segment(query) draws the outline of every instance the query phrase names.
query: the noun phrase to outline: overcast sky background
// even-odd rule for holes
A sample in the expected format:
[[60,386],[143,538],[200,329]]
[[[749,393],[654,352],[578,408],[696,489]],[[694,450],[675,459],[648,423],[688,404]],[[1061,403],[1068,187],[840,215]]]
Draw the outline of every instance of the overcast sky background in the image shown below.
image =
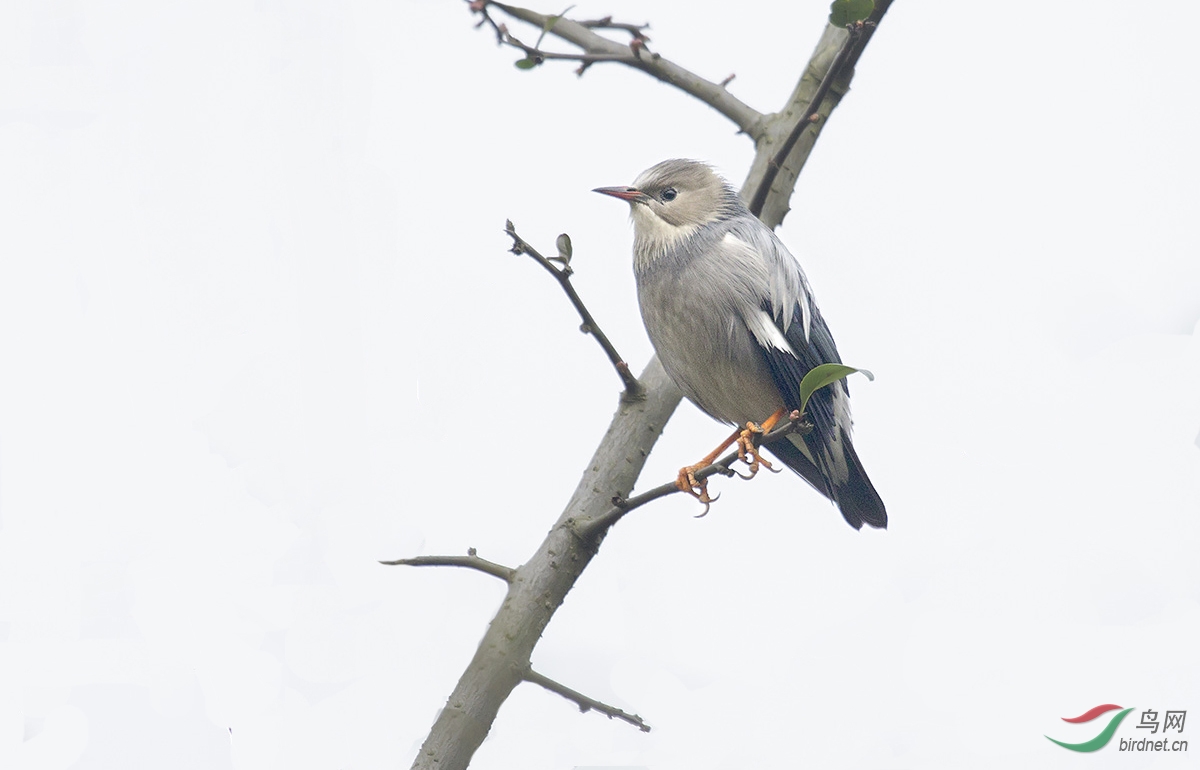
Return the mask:
[[[381,567],[376,560],[467,550],[515,567],[531,555],[567,500],[616,406],[619,382],[554,282],[529,260],[506,253],[505,218],[545,251],[564,230],[575,242],[576,286],[622,354],[639,370],[652,354],[636,310],[626,206],[594,194],[669,156],[708,159],[740,186],[753,154],[749,141],[708,107],[631,69],[596,65],[580,80],[565,63],[523,73],[457,0],[155,3],[7,0],[0,11],[0,766],[26,768],[406,768],[503,597],[502,583],[474,572]],[[845,359],[877,374],[851,383],[859,452],[890,510],[890,530],[855,532],[795,475],[713,482],[722,499],[704,519],[683,495],[641,510],[619,524],[547,630],[533,661],[544,674],[646,718],[648,735],[525,685],[508,700],[472,768],[543,770],[596,766],[710,770],[750,767],[1060,768],[1076,757],[1042,737],[1082,742],[1097,728],[1061,722],[1103,702],[1138,708],[1116,735],[1137,738],[1140,710],[1200,709],[1200,169],[1194,3],[932,4],[898,0],[874,39],[800,181],[780,235],[802,262]],[[736,72],[731,91],[762,112],[782,106],[820,34],[827,2],[671,3],[587,0],[572,15],[653,23],[651,48],[714,81]],[[650,458],[641,488],[661,484],[727,432],[685,403]],[[1190,721],[1188,755],[1124,756],[1111,744],[1088,767],[1183,767],[1200,747]]]

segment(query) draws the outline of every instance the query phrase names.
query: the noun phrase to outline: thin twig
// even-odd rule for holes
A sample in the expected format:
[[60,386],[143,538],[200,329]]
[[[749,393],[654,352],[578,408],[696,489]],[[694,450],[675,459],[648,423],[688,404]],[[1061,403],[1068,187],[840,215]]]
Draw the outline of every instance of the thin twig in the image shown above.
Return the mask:
[[475,548],[469,548],[467,556],[421,556],[389,561],[379,561],[384,565],[425,566],[444,566],[468,568],[488,574],[511,583],[516,570],[506,566],[478,557]]
[[[646,46],[648,39],[642,31],[649,26],[617,23],[609,19],[579,22],[561,16],[545,15],[527,9],[486,0],[471,0],[468,8],[482,17],[477,26],[488,24],[497,35],[497,41],[520,49],[535,63],[551,59],[563,59],[582,62],[576,73],[582,74],[592,63],[615,62],[636,68],[703,101],[734,122],[740,130],[756,141],[763,135],[765,116],[732,95],[727,89],[696,74],[648,50]],[[491,7],[498,8],[510,16],[532,25],[581,49],[581,54],[552,53],[520,42],[508,31],[507,26],[494,20],[488,11]],[[598,34],[592,30],[607,28],[629,32],[633,39],[625,45]]]
[[[507,45],[521,50],[527,59],[539,64],[547,60],[564,60],[581,62],[585,67],[597,62],[618,62],[628,64],[636,63],[647,39],[638,32],[632,32],[634,41],[641,41],[637,46],[631,45],[629,51],[597,53],[589,52],[579,54],[544,51],[540,48],[541,40],[548,31],[544,28],[536,44],[530,45],[525,43],[510,32],[505,24],[496,22],[488,11],[488,6],[495,4],[485,0],[474,0],[468,4],[471,10],[482,17],[476,26],[487,24],[496,34],[498,44]],[[594,25],[601,27],[599,22],[582,22],[583,27]],[[606,26],[637,29],[632,25],[614,25],[610,24]],[[562,17],[546,17],[549,19]]]
[[607,16],[597,20],[583,20],[576,22],[580,25],[589,29],[612,29],[623,30],[629,33],[635,38],[640,38],[644,40],[650,40],[643,32],[650,27],[649,23],[638,25],[627,23],[614,22],[611,16]]
[[518,235],[512,222],[507,220],[505,232],[513,239],[512,254],[527,254],[555,277],[582,319],[581,331],[594,337],[602,348],[622,381],[625,389],[624,398],[640,398],[643,392],[642,386],[631,372],[630,368],[598,325],[571,283],[572,268],[565,261],[561,268],[555,265],[551,259],[545,257]]
[[629,714],[618,708],[608,705],[584,695],[529,668],[525,672],[523,676],[524,681],[536,684],[577,704],[581,712],[592,710],[598,711],[611,719],[619,719],[639,728],[643,732],[648,732],[652,729],[641,717],[635,714]]
[[[628,513],[653,501],[681,491],[674,480],[629,498],[613,498],[613,507],[601,515],[577,524],[577,534],[586,541],[604,533]],[[788,421],[765,435],[752,432],[750,439],[755,447],[769,445],[792,433],[806,434],[812,429],[803,416],[793,412]],[[701,481],[715,475],[742,476],[731,468],[739,458],[739,452],[735,450],[713,463],[694,472],[695,480]],[[699,515],[704,516],[708,509],[706,504],[705,512]]]

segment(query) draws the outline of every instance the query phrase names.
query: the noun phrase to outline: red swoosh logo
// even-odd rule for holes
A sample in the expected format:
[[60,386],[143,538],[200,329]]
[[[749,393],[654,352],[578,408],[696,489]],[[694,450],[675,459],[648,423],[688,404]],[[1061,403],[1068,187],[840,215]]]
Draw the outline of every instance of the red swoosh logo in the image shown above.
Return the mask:
[[1073,723],[1081,723],[1090,721],[1103,714],[1109,711],[1121,709],[1121,706],[1113,704],[1106,704],[1094,707],[1078,717],[1072,718],[1062,718],[1064,722]]

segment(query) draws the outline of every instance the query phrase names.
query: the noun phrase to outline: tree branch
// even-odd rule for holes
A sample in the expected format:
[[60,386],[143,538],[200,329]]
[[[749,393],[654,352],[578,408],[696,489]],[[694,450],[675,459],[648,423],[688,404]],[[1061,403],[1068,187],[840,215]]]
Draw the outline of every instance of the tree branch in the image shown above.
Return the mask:
[[[626,363],[600,328],[574,288],[570,278],[574,271],[570,266],[570,239],[563,234],[559,236],[560,246],[560,255],[555,258],[546,258],[518,235],[511,220],[507,220],[505,232],[513,239],[512,254],[527,254],[555,277],[582,319],[581,331],[594,337],[606,354],[624,385],[624,399],[635,399],[643,397],[643,388]],[[561,268],[554,265],[554,260],[563,263]],[[561,243],[566,238],[565,251]]]
[[553,680],[531,669],[526,670],[523,679],[528,682],[536,684],[577,704],[581,712],[595,710],[605,715],[610,719],[619,719],[639,728],[643,732],[650,732],[651,728],[641,717],[635,714],[629,714],[618,708],[608,705],[584,695]]
[[683,396],[654,358],[638,378],[645,389],[645,399],[620,401],[618,410],[565,509],[533,556],[516,570],[504,600],[446,704],[439,713],[412,767],[424,770],[463,770],[486,736],[502,703],[520,682],[536,644],[553,615],[599,548],[605,534],[601,533],[584,541],[573,529],[573,521],[601,515],[610,508],[612,494],[627,495],[667,420]]
[[[721,84],[710,81],[654,53],[645,50],[645,36],[640,33],[646,26],[617,24],[608,19],[591,22],[579,22],[564,18],[541,14],[527,9],[486,0],[477,0],[470,8],[484,15],[484,23],[490,23],[497,32],[500,42],[519,48],[534,59],[566,59],[583,62],[580,73],[590,64],[598,62],[617,62],[643,71],[661,81],[677,88],[709,105],[736,124],[740,130],[757,142],[762,134],[765,116],[736,98]],[[530,24],[581,49],[581,54],[548,53],[535,46],[527,46],[514,38],[504,25],[495,23],[487,13],[487,8],[494,6],[514,18]],[[635,36],[630,44],[621,44],[594,32],[592,28],[612,28],[630,31]]]
[[761,213],[766,197],[778,174],[803,132],[820,119],[818,110],[836,78],[840,76],[841,70],[857,40],[857,36],[854,30],[850,30],[844,42],[820,82],[808,105],[799,120],[795,121],[788,135],[768,161],[763,182],[753,200],[749,201],[747,205],[751,212],[757,216]]
[[756,139],[756,156],[742,190],[743,198],[756,216],[770,227],[777,227],[789,211],[788,204],[797,179],[829,117],[848,91],[857,62],[893,0],[876,0],[874,11],[868,19],[856,26],[854,37],[846,28],[827,25],[805,70],[783,109],[766,120],[763,131]]
[[515,570],[500,564],[492,562],[477,556],[476,549],[470,548],[467,556],[420,556],[388,561],[379,561],[382,565],[427,566],[445,566],[467,568],[482,572],[501,579],[508,583],[512,582]]

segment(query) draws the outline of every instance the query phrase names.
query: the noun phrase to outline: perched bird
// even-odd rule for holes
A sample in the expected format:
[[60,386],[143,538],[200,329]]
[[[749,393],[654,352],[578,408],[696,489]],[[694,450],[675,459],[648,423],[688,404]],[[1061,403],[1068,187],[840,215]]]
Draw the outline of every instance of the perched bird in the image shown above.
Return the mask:
[[[633,261],[641,312],[650,339],[667,373],[690,400],[716,420],[740,426],[761,421],[766,430],[785,414],[800,407],[799,385],[806,372],[821,363],[841,363],[834,340],[816,305],[803,270],[773,231],[751,214],[736,191],[704,162],[675,159],[662,162],[640,174],[632,186],[606,187],[594,190],[629,202],[634,229]],[[804,435],[794,432],[764,448],[835,503],[850,526],[887,527],[885,506],[867,476],[852,444],[848,386],[844,380],[816,391],[805,410],[814,430]],[[707,489],[690,474],[707,464],[736,439],[736,435],[699,465],[681,469],[679,484],[707,503]]]

